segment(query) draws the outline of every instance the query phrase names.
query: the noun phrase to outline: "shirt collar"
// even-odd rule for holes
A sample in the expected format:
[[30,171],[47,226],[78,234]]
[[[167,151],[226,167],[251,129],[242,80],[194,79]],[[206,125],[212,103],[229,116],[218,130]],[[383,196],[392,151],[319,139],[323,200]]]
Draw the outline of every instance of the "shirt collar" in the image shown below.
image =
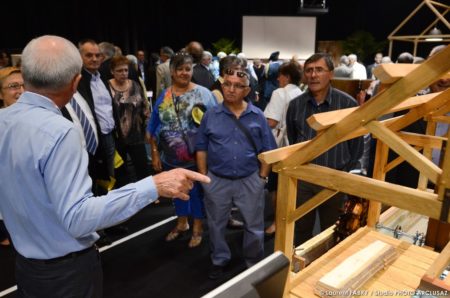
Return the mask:
[[[331,97],[333,87],[330,84],[330,86],[324,100],[321,104],[328,103],[326,104],[331,105],[332,101],[332,95]],[[309,101],[315,106],[320,106],[317,103],[317,102],[312,94],[308,88]]]
[[60,110],[56,104],[50,99],[42,95],[33,92],[27,91],[20,96],[18,102],[30,105],[32,105],[44,108],[55,112],[59,114],[61,114]]
[[[216,113],[223,113],[231,115],[233,115],[233,113],[222,103],[217,106]],[[247,105],[246,110],[241,114],[244,115],[252,112],[258,114],[258,108],[254,106],[251,102],[248,102]]]

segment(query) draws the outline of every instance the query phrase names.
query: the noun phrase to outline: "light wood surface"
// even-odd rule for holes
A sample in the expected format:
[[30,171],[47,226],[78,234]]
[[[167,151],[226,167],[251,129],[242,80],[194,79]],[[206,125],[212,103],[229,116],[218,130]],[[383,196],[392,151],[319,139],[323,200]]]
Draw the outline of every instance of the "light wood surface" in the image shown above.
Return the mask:
[[315,261],[299,273],[292,276],[290,294],[296,297],[318,297],[313,294],[314,284],[325,274],[330,271],[347,258],[376,240],[380,240],[394,246],[398,254],[397,258],[391,265],[380,271],[362,286],[359,292],[359,297],[392,296],[408,296],[403,294],[414,292],[420,282],[421,278],[430,267],[433,262],[437,259],[438,253],[401,241],[379,233],[369,228],[362,228],[330,250],[319,259]]

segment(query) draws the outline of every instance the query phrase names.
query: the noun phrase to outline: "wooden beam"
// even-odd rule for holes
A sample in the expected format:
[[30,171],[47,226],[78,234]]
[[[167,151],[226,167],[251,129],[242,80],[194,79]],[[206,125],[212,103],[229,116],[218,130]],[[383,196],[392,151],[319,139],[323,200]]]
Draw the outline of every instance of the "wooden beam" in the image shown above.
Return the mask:
[[384,91],[336,124],[330,127],[320,135],[311,140],[308,144],[303,147],[300,154],[293,154],[275,166],[275,169],[282,169],[285,167],[291,167],[303,164],[309,162],[340,142],[349,134],[361,126],[377,118],[385,112],[419,91],[433,82],[436,77],[440,77],[450,69],[450,45],[432,57],[422,64],[416,69]]
[[[428,185],[428,179],[425,175],[421,174],[419,176],[417,188],[421,190],[423,190],[427,189]],[[435,135],[436,127],[436,123],[430,120],[431,121],[427,121],[426,134],[427,135]],[[431,160],[432,158],[432,148],[430,147],[424,147],[423,150],[422,155]],[[442,142],[441,145],[442,147]]]
[[398,131],[420,119],[430,113],[441,112],[443,106],[448,105],[450,96],[450,87],[448,89],[442,92],[437,94],[433,99],[426,103],[410,110],[409,112],[391,123],[387,124],[386,126],[393,131]]
[[445,139],[447,138],[431,135],[424,135],[415,133],[401,131],[401,132],[397,133],[398,136],[407,143],[411,145],[423,147],[428,147],[432,148],[439,149],[442,147],[442,142],[447,140]]
[[291,177],[299,179],[327,188],[364,198],[377,201],[404,209],[430,217],[435,218],[439,218],[442,203],[437,200],[437,194],[410,188],[381,181],[371,178],[360,176],[312,164],[298,166],[296,169],[283,170],[285,174]]
[[425,275],[426,275],[432,278],[439,278],[439,277],[448,265],[450,261],[450,241],[444,248],[441,252],[437,259],[436,259],[427,271]]
[[440,116],[432,116],[431,119],[432,121],[439,122],[443,123],[450,124],[450,116],[446,116],[442,115]]
[[[355,108],[350,108],[327,112],[314,114],[307,119],[307,121],[310,127],[317,131],[322,130],[338,122],[356,110],[359,107],[353,107]],[[426,95],[418,96],[414,96],[409,98],[405,101],[399,104],[385,112],[385,114],[391,113],[407,109],[410,109],[425,103],[429,101],[439,93],[432,93]]]
[[280,173],[278,179],[278,193],[276,219],[276,225],[277,229],[275,235],[275,251],[279,250],[285,253],[286,257],[292,262],[293,248],[294,223],[288,221],[289,214],[291,214],[296,208],[296,204],[297,180],[282,173]]
[[[418,68],[421,64],[380,64],[377,68],[373,70],[374,75],[383,83],[387,84],[391,84],[406,76],[410,73]],[[450,73],[444,71],[438,78],[450,78]]]
[[431,161],[423,156],[393,132],[389,129],[384,126],[377,121],[371,121],[366,126],[369,130],[369,131],[375,135],[393,150],[411,164],[415,168],[425,175],[427,177],[434,183],[438,180],[438,176],[442,174],[442,170]]
[[[389,147],[381,141],[377,139],[376,151],[374,165],[373,174],[373,178],[378,180],[385,181],[385,176],[387,171],[385,167],[388,159]],[[370,201],[369,206],[367,222],[367,226],[374,228],[376,224],[379,220],[381,209],[381,203],[377,201]]]
[[292,213],[291,212],[288,216],[288,221],[289,223],[294,222],[305,215],[306,214],[313,210],[324,202],[338,193],[338,191],[329,189],[324,189],[318,193],[300,206]]

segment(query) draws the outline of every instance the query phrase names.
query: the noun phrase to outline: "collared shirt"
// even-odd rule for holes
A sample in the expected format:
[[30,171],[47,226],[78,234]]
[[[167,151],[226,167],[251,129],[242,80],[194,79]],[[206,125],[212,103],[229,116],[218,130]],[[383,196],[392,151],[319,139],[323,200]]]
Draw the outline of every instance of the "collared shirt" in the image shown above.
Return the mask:
[[[290,102],[286,118],[287,130],[289,143],[293,144],[313,139],[316,135],[316,131],[310,127],[306,121],[313,114],[343,109],[357,106],[357,102],[349,95],[337,89],[330,87],[324,102],[318,105],[315,99],[309,91],[307,91]],[[338,144],[321,155],[312,161],[312,163],[329,167],[335,169],[348,171],[353,169],[358,168],[358,161],[361,157],[363,152],[363,137],[359,137]]]
[[159,197],[152,176],[111,192],[101,197],[94,197],[91,191],[92,181],[88,174],[88,155],[85,149],[81,146],[80,137],[73,123],[64,118],[56,105],[46,97],[30,92],[24,92],[15,105],[0,111],[0,154],[2,158],[0,165],[0,174],[2,178],[0,185],[0,210],[15,247],[20,254],[27,258],[48,259],[63,256],[71,252],[79,251],[91,246],[99,238],[95,231],[115,224],[128,218]]
[[[245,177],[250,175],[259,169],[259,164],[256,153],[252,145],[246,136],[231,117],[235,117],[228,108],[221,104],[206,112],[203,118],[199,129],[196,148],[199,151],[207,151],[207,159],[208,169],[214,173],[219,175],[231,177]],[[242,113],[238,120],[247,128],[253,138],[258,151],[258,154],[262,152],[275,149],[277,146],[273,136],[262,111],[249,102],[246,110]]]
[[99,124],[101,133],[104,134],[109,134],[113,130],[115,126],[115,122],[113,116],[112,104],[112,100],[111,96],[103,82],[100,77],[100,73],[97,72],[96,74],[92,74],[90,85],[94,102],[95,110]]
[[[84,98],[83,98],[79,92],[76,92],[73,97],[85,115],[87,120],[93,128],[93,131],[97,144],[99,143],[99,139],[98,134],[96,123],[88,104]],[[80,134],[81,140],[83,147],[86,147],[86,141],[81,122],[72,106],[69,101],[65,106],[74,124],[78,130]]]

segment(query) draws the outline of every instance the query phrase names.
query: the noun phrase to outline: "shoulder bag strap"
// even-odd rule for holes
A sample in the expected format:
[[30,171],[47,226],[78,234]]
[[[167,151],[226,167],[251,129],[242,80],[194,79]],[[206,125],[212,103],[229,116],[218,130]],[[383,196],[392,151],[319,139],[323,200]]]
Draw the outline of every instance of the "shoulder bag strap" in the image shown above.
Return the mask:
[[229,116],[231,117],[241,131],[244,133],[248,140],[251,144],[256,154],[257,155],[258,155],[258,151],[255,143],[253,138],[247,128],[233,115]]

